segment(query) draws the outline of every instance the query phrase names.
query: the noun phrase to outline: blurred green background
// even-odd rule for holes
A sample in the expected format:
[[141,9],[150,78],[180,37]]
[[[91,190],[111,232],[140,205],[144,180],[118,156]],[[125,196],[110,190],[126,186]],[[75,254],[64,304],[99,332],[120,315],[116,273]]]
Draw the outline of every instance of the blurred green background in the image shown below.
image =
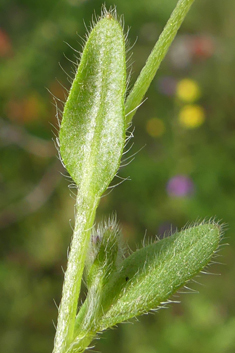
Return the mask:
[[[200,284],[190,283],[189,287],[198,290],[200,294],[178,294],[171,299],[182,301],[152,315],[143,316],[133,324],[124,324],[103,334],[96,343],[96,351],[119,353],[195,353],[235,353],[235,264],[234,259],[235,251],[235,110],[234,79],[235,75],[234,0],[196,0],[148,92],[148,99],[139,109],[133,121],[134,137],[129,144],[135,143],[126,157],[138,152],[132,162],[120,171],[119,176],[130,178],[102,199],[98,211],[97,220],[116,211],[126,240],[132,249],[141,245],[144,235],[150,239],[198,220],[214,217],[228,225],[223,244],[230,243],[219,250],[222,264],[213,264],[209,269],[214,275],[202,275],[196,279]],[[64,102],[70,83],[65,72],[73,76],[72,61],[76,60],[74,48],[79,51],[86,31],[84,23],[88,26],[94,13],[100,14],[101,0],[63,0],[1,0],[0,7],[0,225],[1,232],[0,293],[0,346],[3,353],[44,353],[52,351],[57,311],[53,298],[58,305],[60,300],[63,275],[61,267],[66,268],[66,254],[72,232],[74,209],[74,199],[59,161],[54,143],[57,133],[56,111],[52,94]],[[107,7],[116,4],[119,15],[124,14],[126,31],[130,26],[129,48],[135,43],[130,60],[132,64],[131,87],[176,3],[176,0],[117,0],[113,2],[106,0]],[[63,104],[58,102],[59,110]]]

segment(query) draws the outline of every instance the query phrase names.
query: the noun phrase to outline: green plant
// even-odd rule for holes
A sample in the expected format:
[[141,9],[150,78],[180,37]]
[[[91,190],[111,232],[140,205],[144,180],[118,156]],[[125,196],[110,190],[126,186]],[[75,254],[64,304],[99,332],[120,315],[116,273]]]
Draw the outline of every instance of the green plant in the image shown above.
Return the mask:
[[[101,196],[117,173],[126,139],[126,130],[143,98],[159,66],[191,5],[194,0],[179,0],[175,9],[129,95],[126,98],[126,74],[125,41],[122,26],[117,20],[115,9],[108,11],[104,8],[102,15],[90,33],[83,51],[78,69],[65,105],[59,135],[61,159],[77,187],[76,212],[74,232],[65,277],[55,340],[54,353],[83,352],[88,346],[97,333],[118,323],[156,308],[167,301],[169,296],[201,270],[208,263],[218,246],[221,230],[215,222],[201,223],[143,248],[125,258],[123,254],[120,230],[114,217],[94,228],[95,213]],[[88,291],[86,299],[77,313],[81,282],[83,274]]]

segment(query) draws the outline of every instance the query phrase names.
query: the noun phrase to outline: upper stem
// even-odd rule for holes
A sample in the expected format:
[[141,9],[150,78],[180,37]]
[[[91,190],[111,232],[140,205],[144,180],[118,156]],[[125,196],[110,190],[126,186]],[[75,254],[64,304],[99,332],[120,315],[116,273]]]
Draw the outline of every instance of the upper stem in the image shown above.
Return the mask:
[[152,81],[155,76],[158,69],[181,25],[194,0],[179,0],[166,25],[158,40],[153,49],[147,61],[126,100],[125,106],[126,120],[128,124],[131,121],[138,107],[141,103]]

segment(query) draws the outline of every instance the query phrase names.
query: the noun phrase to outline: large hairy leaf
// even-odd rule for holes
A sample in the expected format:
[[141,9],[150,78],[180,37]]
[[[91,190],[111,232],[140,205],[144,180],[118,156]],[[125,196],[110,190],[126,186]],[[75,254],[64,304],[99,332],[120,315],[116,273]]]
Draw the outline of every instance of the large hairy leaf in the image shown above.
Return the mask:
[[106,189],[115,175],[119,166],[125,140],[125,130],[124,99],[126,84],[125,43],[123,32],[119,22],[107,13],[105,17],[100,20],[91,32],[85,46],[77,72],[64,109],[60,132],[60,151],[62,159],[68,171],[75,182],[80,188],[98,196]]

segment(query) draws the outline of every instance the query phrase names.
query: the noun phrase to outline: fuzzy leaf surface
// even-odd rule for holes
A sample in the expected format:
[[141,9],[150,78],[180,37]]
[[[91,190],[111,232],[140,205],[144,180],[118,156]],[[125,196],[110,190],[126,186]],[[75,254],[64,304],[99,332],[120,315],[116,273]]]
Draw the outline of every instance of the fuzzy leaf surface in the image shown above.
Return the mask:
[[77,72],[64,109],[60,132],[60,151],[63,162],[72,178],[81,189],[85,189],[97,197],[105,190],[115,175],[119,166],[125,140],[125,128],[124,99],[126,84],[125,43],[122,29],[118,21],[108,14],[96,24],[91,32],[85,46]]
[[123,321],[157,308],[162,303],[166,302],[169,297],[189,280],[199,272],[207,265],[218,246],[220,238],[220,227],[216,224],[203,224],[184,230],[169,237],[138,250],[122,262],[121,270],[115,275],[104,290],[102,303],[102,307],[105,314],[101,317],[97,331],[105,329]]

